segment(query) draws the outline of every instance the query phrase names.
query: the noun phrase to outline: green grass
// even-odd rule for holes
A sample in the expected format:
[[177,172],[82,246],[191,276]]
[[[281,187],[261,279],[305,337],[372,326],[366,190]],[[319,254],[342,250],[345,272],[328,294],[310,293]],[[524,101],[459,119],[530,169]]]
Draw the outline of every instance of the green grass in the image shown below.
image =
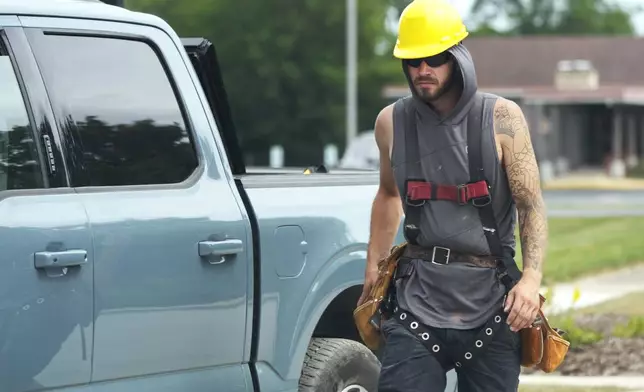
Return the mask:
[[[607,203],[601,205],[601,210],[612,211],[619,211],[640,210],[644,207],[644,203],[634,203],[624,204],[614,203],[609,204]],[[584,204],[557,204],[553,203],[548,205],[548,210],[569,210],[586,211],[588,210],[588,206]]]
[[591,387],[579,387],[557,386],[519,386],[518,392],[620,392],[627,391],[627,389],[614,388],[604,387],[599,387],[595,388]]
[[[557,282],[568,281],[582,276],[619,268],[635,263],[644,261],[644,217],[572,218],[549,218],[549,243],[543,270],[543,284],[551,284]],[[521,265],[521,252],[517,228],[517,253],[516,260]]]
[[612,316],[626,316],[627,322],[621,321],[613,326],[610,335],[615,337],[628,338],[639,337],[644,336],[644,291],[630,294],[592,306],[571,310],[549,317],[551,324],[563,329],[567,332],[566,339],[570,341],[572,347],[576,347],[598,342],[606,338],[601,333],[584,327],[580,327],[575,321],[576,317],[591,314],[602,314]]

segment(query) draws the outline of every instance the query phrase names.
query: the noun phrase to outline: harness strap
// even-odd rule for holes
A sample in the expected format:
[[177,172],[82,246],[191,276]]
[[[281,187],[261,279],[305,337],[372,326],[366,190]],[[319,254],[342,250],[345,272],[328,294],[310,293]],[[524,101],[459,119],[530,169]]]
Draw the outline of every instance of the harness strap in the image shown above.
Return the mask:
[[[439,184],[428,182],[423,179],[410,178],[405,181],[405,200],[404,204],[405,216],[403,231],[407,242],[413,245],[418,245],[418,238],[420,234],[420,224],[424,206],[427,201],[437,200],[452,201],[460,205],[472,205],[478,208],[487,206],[491,204],[491,196],[488,183],[484,178],[481,155],[481,131],[472,126],[481,123],[483,107],[482,96],[476,94],[474,105],[470,111],[468,121],[468,155],[470,163],[470,182],[466,184],[455,185]],[[405,148],[409,157],[419,157],[419,143],[417,130],[409,127],[409,119],[408,106],[405,99],[396,102],[394,106],[394,116],[403,116],[405,143]],[[493,254],[500,256],[503,253],[497,253],[493,250]],[[476,169],[471,169],[474,163]],[[472,159],[472,154],[476,155]]]
[[396,308],[392,315],[396,320],[396,321],[402,325],[424,345],[431,354],[436,358],[443,368],[448,369],[452,368],[454,362],[443,342],[431,332],[429,328],[418,321],[418,320],[414,315],[399,308]]
[[486,181],[479,181],[471,183],[459,185],[448,185],[438,184],[417,180],[406,180],[406,201],[410,202],[437,200],[453,201],[462,205],[468,204],[469,202],[491,200]]
[[421,342],[434,356],[445,369],[450,369],[454,366],[461,368],[465,368],[474,362],[475,359],[482,357],[486,348],[492,341],[494,337],[507,317],[501,308],[493,317],[491,317],[471,341],[464,342],[455,347],[447,346],[437,337],[433,333],[430,328],[421,323],[414,315],[397,307],[393,313],[393,317]]
[[[403,118],[403,130],[405,150],[408,157],[419,157],[418,140],[415,129],[410,128],[409,116],[407,98],[404,98],[397,101],[394,105],[394,118]],[[408,201],[403,204],[404,213],[403,232],[408,243],[416,245],[418,244],[417,240],[420,233],[420,218],[422,214],[422,207],[425,201],[418,203],[413,203]],[[404,188],[407,189],[408,179]]]
[[[491,254],[501,258],[502,264],[499,269],[501,281],[508,291],[521,278],[522,274],[517,265],[514,259],[514,252],[510,250],[505,251],[500,241],[497,224],[491,200],[478,208],[479,215]],[[482,131],[484,127],[476,127],[482,124],[484,107],[483,102],[483,98],[478,92],[474,100],[474,104],[468,115],[467,122],[467,133],[468,157],[470,177],[470,182],[475,182],[484,181],[489,183],[485,177],[482,156]]]

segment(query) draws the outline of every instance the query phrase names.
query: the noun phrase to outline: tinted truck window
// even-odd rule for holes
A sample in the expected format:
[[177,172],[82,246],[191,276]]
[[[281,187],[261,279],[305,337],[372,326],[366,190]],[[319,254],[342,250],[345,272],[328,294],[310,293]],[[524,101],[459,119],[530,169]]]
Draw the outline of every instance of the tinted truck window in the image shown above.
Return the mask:
[[43,188],[44,184],[39,155],[22,94],[10,58],[0,52],[0,102],[0,191],[11,190]]
[[35,38],[36,56],[59,121],[78,144],[75,165],[81,168],[72,171],[74,186],[110,186],[179,183],[188,178],[199,164],[184,117],[171,83],[158,56],[150,45],[141,41],[116,38],[36,34]]

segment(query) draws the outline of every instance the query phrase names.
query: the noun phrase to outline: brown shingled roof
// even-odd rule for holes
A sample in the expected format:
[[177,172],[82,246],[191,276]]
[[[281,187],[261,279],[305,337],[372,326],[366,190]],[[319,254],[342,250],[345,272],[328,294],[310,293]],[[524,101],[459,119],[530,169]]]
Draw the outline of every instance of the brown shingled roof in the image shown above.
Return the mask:
[[463,42],[474,58],[479,87],[518,87],[553,86],[556,67],[559,60],[574,60],[579,59],[590,60],[599,73],[599,81],[601,86],[637,85],[644,86],[644,38],[632,37],[572,37],[550,36],[525,36],[521,37],[470,37]]

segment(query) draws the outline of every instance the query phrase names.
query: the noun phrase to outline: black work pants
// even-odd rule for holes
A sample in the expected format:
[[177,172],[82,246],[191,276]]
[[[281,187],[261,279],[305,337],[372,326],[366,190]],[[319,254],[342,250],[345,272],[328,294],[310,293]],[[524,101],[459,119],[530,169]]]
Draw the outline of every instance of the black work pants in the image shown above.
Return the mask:
[[[398,321],[390,319],[383,322],[382,329],[385,344],[382,356],[382,364],[378,392],[443,392],[446,387],[446,373],[452,368],[444,368],[428,349]],[[517,392],[520,370],[520,338],[518,334],[511,331],[507,323],[503,322],[499,332],[487,346],[486,351],[472,363],[465,368],[455,368],[458,376],[458,392]],[[479,329],[467,330],[444,329],[430,328],[435,337],[439,338],[446,350],[451,346],[473,341]]]

